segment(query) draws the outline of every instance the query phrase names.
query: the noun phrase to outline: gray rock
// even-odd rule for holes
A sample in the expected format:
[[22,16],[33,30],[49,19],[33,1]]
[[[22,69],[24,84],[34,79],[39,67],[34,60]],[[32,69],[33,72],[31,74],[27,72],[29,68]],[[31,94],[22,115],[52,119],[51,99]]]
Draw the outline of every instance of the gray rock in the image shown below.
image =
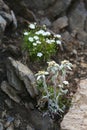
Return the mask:
[[12,13],[8,13],[4,11],[0,11],[0,15],[6,20],[8,26],[11,22],[13,26],[16,30],[17,26],[17,20],[13,11],[10,12]]
[[8,25],[12,22],[12,16],[4,11],[0,11],[0,15],[5,19]]
[[5,129],[3,127],[3,125],[0,121],[0,130],[1,130]]
[[51,25],[51,21],[46,17],[42,17],[44,18],[40,19],[40,24],[42,25],[46,25],[48,27],[52,26]]
[[30,120],[32,123],[32,127],[33,125],[35,129],[36,128],[38,130],[61,130],[59,129],[59,125],[57,122],[57,124],[51,119],[49,115],[46,115],[43,117],[40,112],[33,110],[30,115]]
[[73,98],[72,103],[72,105],[69,111],[65,116],[61,124],[61,129],[64,130],[87,130],[87,79],[84,79],[83,81],[82,79],[78,85],[78,89],[76,93]]
[[3,32],[5,31],[6,24],[7,24],[6,20],[1,16],[0,17],[0,40],[1,40],[3,36]]
[[69,42],[73,39],[72,38],[69,32],[67,31],[65,31],[65,32],[61,34],[61,35],[63,39],[63,41],[68,42]]
[[6,22],[7,23],[5,19],[0,15],[0,31],[1,29],[0,33],[1,31],[4,32],[6,26]]
[[[29,8],[41,10],[39,9],[46,9],[47,8],[55,2],[55,0],[36,0],[38,1],[34,0],[32,1],[30,0],[23,0],[23,1]],[[32,3],[33,1],[33,5]]]
[[[49,18],[54,18],[54,17],[59,15],[60,13],[65,12],[71,3],[72,0],[65,0],[67,1],[63,0],[36,0],[38,1],[34,0],[33,1],[29,0],[20,0],[22,1],[14,0],[16,1],[12,3],[11,0],[7,0],[7,3],[8,1],[12,9],[15,10],[16,13],[21,15],[21,16],[25,18],[26,16],[29,20],[30,21],[32,17],[32,14],[31,16],[30,14],[31,17],[28,17],[29,12],[28,14],[27,10],[31,9],[31,10],[35,11],[35,15],[38,11],[39,10],[45,10],[45,17],[46,15],[47,14]],[[32,20],[34,20],[33,18]]]
[[77,4],[76,4],[74,8],[72,8],[71,12],[69,14],[69,25],[71,30],[79,30],[77,31],[82,30],[84,30],[84,26],[87,14],[87,12],[84,5],[83,1],[79,0],[81,1]]
[[58,18],[55,22],[54,20],[52,27],[53,25],[53,31],[57,33],[60,32],[58,31],[68,26],[68,18],[65,16]]
[[3,0],[0,0],[0,11],[4,10],[4,11],[9,13],[9,7],[5,4]]
[[9,44],[7,48],[7,52],[8,50],[13,56],[18,57],[21,53],[20,49],[18,47],[11,44]]
[[68,31],[66,31],[61,34],[63,42],[64,49],[65,49],[69,52],[71,53],[72,52],[75,47],[76,49],[75,45],[78,43],[75,44],[75,42],[76,42]]
[[47,13],[49,17],[52,18],[59,15],[60,13],[65,12],[71,3],[72,0],[57,0],[53,3],[55,4],[51,4],[53,5],[48,9],[47,10],[46,15]]
[[5,81],[4,80],[1,84],[1,87],[2,91],[6,93],[11,99],[17,103],[20,103],[21,100],[19,96],[18,96],[16,91]]
[[7,67],[7,77],[10,85],[15,88],[18,92],[23,92],[24,86],[23,82],[21,81],[14,70],[14,66],[13,68],[12,63],[8,62]]
[[[28,8],[28,5],[32,5],[31,4],[29,4],[33,2],[30,0],[31,1],[27,0],[26,1],[24,0],[20,0],[22,1],[15,0],[15,2],[10,1],[12,0],[7,0],[5,1],[9,2],[10,7],[14,10],[15,10],[15,13],[20,16],[21,16],[25,19],[30,20],[28,21],[33,22],[37,21],[35,14],[29,9],[31,8]],[[32,4],[33,6],[34,4],[35,3]],[[12,13],[12,12],[11,11],[11,13]]]
[[9,58],[8,57],[7,70],[7,75],[9,83],[10,84],[17,90],[20,91],[22,91],[24,88],[25,87],[29,93],[31,97],[34,97],[38,94],[36,86],[36,82],[34,81],[36,81],[33,73],[28,67],[24,65],[20,62],[18,61],[13,60],[15,59]]
[[13,24],[16,28],[17,26],[17,21],[15,15],[13,11],[10,11],[9,7],[5,4],[3,0],[0,0],[0,14],[6,21],[8,26],[12,21],[13,23]]
[[78,40],[84,42],[86,45],[87,43],[87,32],[83,31],[79,31],[77,35]]
[[[10,25],[10,23],[14,23],[12,24],[15,25],[15,27],[17,22],[15,16],[16,15],[13,15],[12,11],[11,13],[9,7],[5,4],[3,0],[0,0],[0,44],[3,36],[3,32],[4,32],[7,25]],[[13,18],[13,16],[14,16],[14,17]]]

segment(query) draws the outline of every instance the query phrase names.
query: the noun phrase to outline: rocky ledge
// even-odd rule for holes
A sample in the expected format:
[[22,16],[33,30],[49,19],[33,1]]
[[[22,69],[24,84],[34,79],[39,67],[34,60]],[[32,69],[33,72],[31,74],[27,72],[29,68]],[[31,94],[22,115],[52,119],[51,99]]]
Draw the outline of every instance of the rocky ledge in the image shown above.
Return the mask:
[[87,130],[87,79],[83,79],[85,80],[81,80],[78,86],[78,89],[76,93],[73,98],[72,103],[72,105],[69,111],[65,116],[61,124],[61,126],[62,130]]

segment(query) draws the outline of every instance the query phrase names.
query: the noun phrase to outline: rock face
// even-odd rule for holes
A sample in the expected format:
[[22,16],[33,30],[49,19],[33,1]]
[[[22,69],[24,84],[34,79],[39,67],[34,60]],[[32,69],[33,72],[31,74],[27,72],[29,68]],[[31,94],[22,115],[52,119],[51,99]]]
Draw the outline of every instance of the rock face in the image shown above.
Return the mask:
[[[30,4],[31,2],[28,1],[24,1],[22,0],[22,1],[15,0],[15,2],[13,2],[11,0],[6,0],[6,2],[9,2],[9,6],[13,9],[16,15],[22,16],[24,19],[26,19],[31,22],[37,21],[36,17],[35,16],[34,13],[29,9],[28,5],[32,5]],[[32,2],[34,2],[32,1]],[[34,3],[33,4],[34,4]]]
[[[29,8],[39,9],[40,10],[48,8],[49,6],[53,4],[56,0],[36,0],[38,1],[34,0],[32,1],[30,0],[22,0],[26,3],[24,4],[27,4]],[[32,3],[33,2],[33,5]],[[39,4],[38,5],[38,3],[39,3]]]
[[80,2],[80,3],[75,5],[75,6],[71,11],[69,14],[69,22],[70,24],[69,25],[71,30],[83,30],[84,29],[84,25],[87,15],[87,11],[86,11],[84,3],[81,1]]
[[44,18],[40,19],[40,25],[46,25],[48,27],[52,26],[51,25],[51,24],[50,20],[46,17],[42,17]]
[[65,116],[61,124],[61,126],[62,130],[87,130],[87,79],[83,79],[85,80],[81,80],[79,84],[78,89],[76,93],[73,98],[72,102],[72,106],[69,111]]
[[[31,22],[33,22],[35,21],[41,24],[45,24],[49,27],[56,33],[61,33],[61,34],[65,32],[69,32],[71,34],[72,32],[76,32],[75,38],[79,41],[84,42],[86,44],[87,44],[86,40],[87,30],[87,1],[85,0],[77,0],[79,1],[73,0],[36,0],[38,1],[34,0],[33,1],[29,0],[20,0],[22,1],[14,0],[16,1],[12,3],[12,1],[10,0],[6,0],[4,1],[8,2],[10,7],[14,10],[16,14],[21,16],[25,19],[26,19]],[[83,33],[81,37],[80,36],[83,31]],[[85,40],[84,38],[85,36]]]
[[3,125],[0,121],[0,130],[3,130]]
[[79,40],[80,41],[84,42],[82,43],[87,43],[87,32],[83,31],[79,31],[81,32],[78,32],[77,37]]
[[60,13],[61,13],[65,12],[71,3],[72,0],[65,0],[67,1],[63,0],[56,0],[54,4],[49,8],[47,13],[49,17],[52,17],[50,18],[60,15]]
[[36,96],[38,94],[36,86],[35,79],[34,75],[30,69],[18,61],[13,60],[15,59],[10,58],[8,59],[7,68],[7,77],[10,85],[14,87],[17,91],[22,92],[24,88],[26,88],[32,98]]
[[[40,112],[33,110],[30,114],[29,112],[30,116],[29,114],[30,118],[29,116],[30,120],[31,123],[32,121],[32,124],[35,128],[35,130],[60,130],[60,126],[59,128],[58,123],[57,124],[47,115],[44,117],[43,118],[41,114],[40,113]],[[29,128],[29,130],[30,130],[30,129]]]
[[[5,20],[7,25],[9,25],[12,21],[14,24],[14,19],[15,20],[17,19],[12,17],[15,17],[14,13],[10,10],[10,8],[2,1],[4,0],[0,0],[0,16],[2,16],[4,20]],[[15,23],[16,22],[18,21],[15,21]],[[16,24],[17,24],[18,23],[16,23]]]
[[53,22],[53,30],[57,33],[62,29],[63,29],[68,26],[68,18],[65,16],[58,18],[57,20]]
[[6,93],[11,99],[17,103],[20,103],[21,99],[20,98],[17,94],[17,90],[16,92],[6,81],[3,81],[1,85],[1,87],[2,91]]
[[4,0],[0,0],[0,42],[3,36],[3,32],[5,31],[6,25],[7,27],[10,23],[14,23],[13,24],[16,29],[17,25],[17,22],[13,11],[10,11],[9,7],[2,1]]
[[0,0],[0,11],[4,11],[8,13],[9,13],[9,7],[5,4],[3,0]]
[[2,16],[0,16],[0,43],[3,35],[3,33],[4,31],[6,26],[6,22]]

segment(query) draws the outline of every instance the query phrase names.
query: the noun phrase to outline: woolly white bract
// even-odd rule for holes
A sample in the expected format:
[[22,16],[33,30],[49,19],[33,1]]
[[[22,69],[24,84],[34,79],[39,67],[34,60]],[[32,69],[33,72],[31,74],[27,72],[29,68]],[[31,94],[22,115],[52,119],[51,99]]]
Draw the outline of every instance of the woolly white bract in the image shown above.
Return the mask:
[[[37,86],[41,85],[39,86],[41,86],[42,97],[41,95],[41,100],[45,98],[48,103],[48,110],[53,117],[56,114],[63,113],[65,108],[65,105],[67,104],[63,104],[64,99],[62,98],[67,94],[68,90],[66,86],[70,85],[68,84],[70,83],[66,80],[65,80],[67,75],[66,76],[64,72],[66,72],[66,75],[67,73],[67,67],[65,67],[65,65],[67,66],[72,64],[68,61],[65,60],[61,62],[61,65],[60,65],[54,61],[46,62],[48,63],[48,67],[47,67],[46,71],[40,71],[35,75],[37,80]],[[65,64],[68,63],[67,65]],[[61,67],[62,66],[64,67]]]

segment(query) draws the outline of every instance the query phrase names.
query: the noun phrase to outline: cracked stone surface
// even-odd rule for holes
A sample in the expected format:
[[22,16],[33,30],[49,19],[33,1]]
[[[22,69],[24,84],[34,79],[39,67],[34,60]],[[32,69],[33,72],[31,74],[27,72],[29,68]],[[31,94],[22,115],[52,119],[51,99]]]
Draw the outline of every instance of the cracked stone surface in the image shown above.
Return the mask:
[[73,98],[72,102],[72,106],[69,111],[65,116],[61,124],[61,126],[62,130],[87,130],[87,79],[84,79],[83,81],[82,79],[78,85],[78,89],[76,93]]

